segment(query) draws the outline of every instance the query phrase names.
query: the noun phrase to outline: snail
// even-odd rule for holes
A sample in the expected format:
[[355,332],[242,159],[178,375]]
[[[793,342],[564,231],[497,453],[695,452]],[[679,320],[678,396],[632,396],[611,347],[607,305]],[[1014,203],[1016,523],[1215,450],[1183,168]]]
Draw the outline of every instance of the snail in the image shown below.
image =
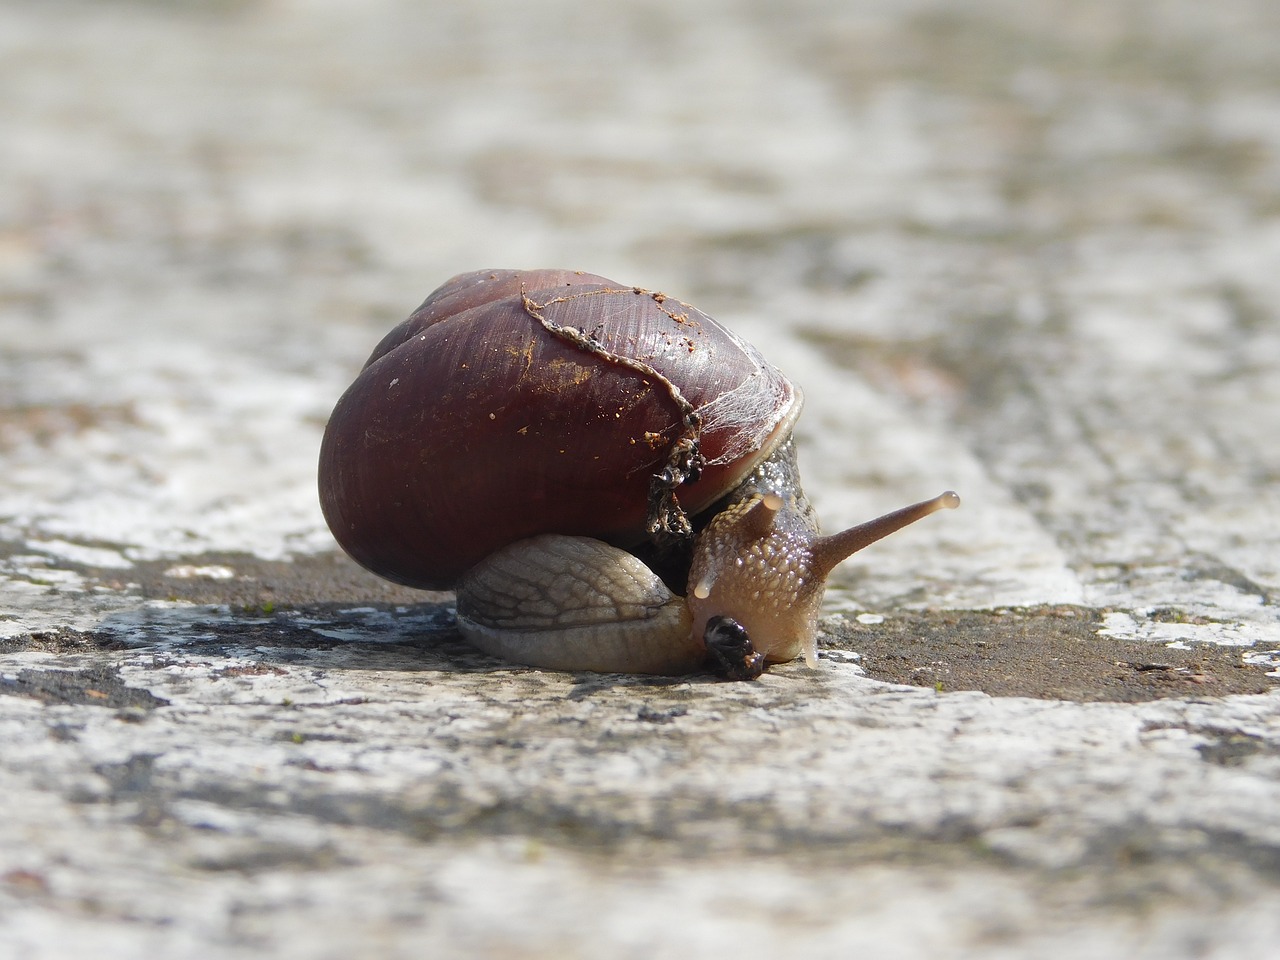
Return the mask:
[[695,308],[656,292],[568,270],[484,270],[452,277],[380,342],[329,418],[320,450],[319,482],[322,510],[337,541],[360,565],[392,581],[427,589],[456,589],[458,629],[476,647],[509,660],[552,669],[667,674],[712,670],[728,678],[757,678],[767,663],[816,658],[817,615],[829,571],[853,552],[939,509],[959,506],[950,491],[831,536],[823,536],[800,485],[791,433],[803,403],[801,391],[749,344]]

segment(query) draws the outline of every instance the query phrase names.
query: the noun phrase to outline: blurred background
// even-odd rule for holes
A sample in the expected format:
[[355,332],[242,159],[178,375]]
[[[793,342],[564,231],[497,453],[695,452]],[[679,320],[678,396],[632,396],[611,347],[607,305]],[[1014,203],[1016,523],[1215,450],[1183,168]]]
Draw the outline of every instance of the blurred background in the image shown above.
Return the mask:
[[330,406],[378,337],[450,274],[485,266],[569,266],[679,295],[743,331],[806,388],[811,408],[801,427],[816,500],[832,525],[953,485],[966,494],[967,511],[849,567],[838,581],[869,603],[945,602],[960,605],[1063,601],[1138,607],[1190,601],[1227,616],[1249,616],[1279,588],[1280,360],[1280,9],[1265,0],[1194,2],[724,2],[539,3],[305,2],[8,2],[0,7],[0,86],[6,115],[0,159],[0,451],[0,538],[35,547],[34,561],[9,562],[10,579],[66,561],[124,565],[140,557],[235,549],[271,558],[332,547],[311,494],[315,445]]
[[314,452],[328,410],[378,337],[452,273],[488,266],[569,266],[675,294],[741,330],[806,388],[810,406],[800,430],[813,495],[831,527],[954,486],[967,507],[843,569],[833,604],[984,606],[1052,600],[1145,610],[1175,603],[1207,615],[1275,623],[1269,603],[1280,583],[1280,323],[1280,8],[1266,0],[1075,0],[699,2],[541,3],[282,0],[6,2],[0,5],[0,96],[5,114],[0,169],[0,538],[10,544],[7,578],[75,584],[71,567],[232,550],[274,558],[332,549],[313,495]]

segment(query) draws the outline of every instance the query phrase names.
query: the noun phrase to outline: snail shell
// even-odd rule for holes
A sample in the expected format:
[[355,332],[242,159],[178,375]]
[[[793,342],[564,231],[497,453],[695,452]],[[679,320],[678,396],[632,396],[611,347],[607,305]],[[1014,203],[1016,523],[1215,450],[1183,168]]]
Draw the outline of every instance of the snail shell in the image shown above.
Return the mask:
[[701,474],[679,485],[678,504],[686,514],[698,514],[731,490],[790,433],[802,396],[756,349],[693,307],[656,293],[617,284],[598,276],[557,270],[491,270],[455,276],[381,341],[331,415],[320,453],[320,487],[323,512],[338,542],[358,563],[392,581],[423,588],[449,589],[465,570],[507,543],[546,532],[588,536],[627,546],[646,537],[652,481],[690,443],[702,457]]

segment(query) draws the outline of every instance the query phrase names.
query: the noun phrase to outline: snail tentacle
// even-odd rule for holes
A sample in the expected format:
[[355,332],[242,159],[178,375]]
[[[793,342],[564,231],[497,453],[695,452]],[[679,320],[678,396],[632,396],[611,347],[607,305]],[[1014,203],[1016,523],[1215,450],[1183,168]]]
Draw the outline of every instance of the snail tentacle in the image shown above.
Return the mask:
[[885,537],[939,510],[959,508],[961,498],[953,491],[946,491],[936,497],[907,506],[830,536],[820,538],[814,542],[814,558],[815,568],[824,579],[829,572],[844,559]]

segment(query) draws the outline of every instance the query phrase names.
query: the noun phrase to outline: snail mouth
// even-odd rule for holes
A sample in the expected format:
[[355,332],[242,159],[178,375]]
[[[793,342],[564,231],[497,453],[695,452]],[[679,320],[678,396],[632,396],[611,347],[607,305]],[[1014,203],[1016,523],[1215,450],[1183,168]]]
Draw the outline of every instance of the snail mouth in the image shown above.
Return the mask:
[[763,673],[765,665],[765,655],[755,650],[746,629],[738,621],[726,616],[714,616],[707,621],[704,638],[712,670],[719,676],[728,680],[755,680]]

